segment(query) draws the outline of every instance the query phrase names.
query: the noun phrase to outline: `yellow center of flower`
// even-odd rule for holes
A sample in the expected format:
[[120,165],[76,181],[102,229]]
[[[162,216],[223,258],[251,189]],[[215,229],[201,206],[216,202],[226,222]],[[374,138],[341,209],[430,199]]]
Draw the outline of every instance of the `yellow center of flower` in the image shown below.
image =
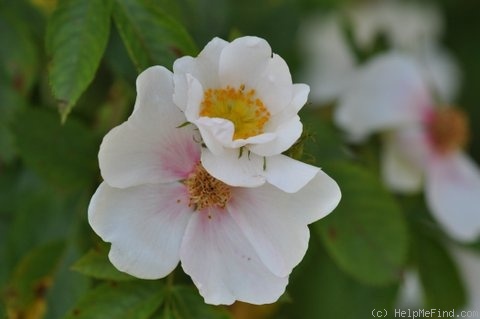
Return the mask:
[[431,140],[436,150],[442,153],[447,153],[462,148],[467,144],[469,137],[469,127],[466,115],[460,110],[452,108],[444,108],[437,111],[429,123],[428,127]]
[[209,89],[204,92],[204,96],[200,108],[199,116],[222,118],[231,121],[234,125],[234,134],[233,139],[245,139],[263,133],[264,127],[270,117],[270,113],[260,99],[256,95],[255,90],[245,90],[245,85],[242,85],[237,89],[228,86],[225,88],[213,89]]
[[211,207],[224,208],[231,197],[231,191],[230,186],[215,178],[206,171],[199,162],[194,171],[193,171],[184,182],[185,186],[186,186],[190,197],[189,202],[189,207],[193,207],[196,210],[200,210]]

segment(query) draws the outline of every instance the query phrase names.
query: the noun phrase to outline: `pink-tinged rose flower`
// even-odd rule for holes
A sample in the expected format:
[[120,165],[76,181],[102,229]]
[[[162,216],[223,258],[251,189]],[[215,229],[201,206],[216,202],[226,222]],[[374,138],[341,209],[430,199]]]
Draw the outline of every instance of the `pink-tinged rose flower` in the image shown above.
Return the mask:
[[[201,157],[204,168],[213,176],[231,185],[249,187],[259,186],[267,182],[287,192],[296,192],[309,182],[318,172],[318,168],[298,162],[280,154],[292,146],[302,134],[302,125],[297,113],[307,101],[309,87],[304,84],[293,84],[289,69],[285,61],[279,56],[273,53],[268,43],[261,38],[248,36],[236,39],[230,43],[216,37],[207,44],[197,57],[183,57],[175,61],[173,68],[174,74],[174,102],[185,114],[187,120],[197,126],[206,148],[202,149]],[[284,178],[285,174],[289,175],[288,179]],[[268,172],[263,168],[268,167]]]
[[[91,200],[88,211],[89,224],[103,240],[113,243],[108,257],[115,267],[134,276],[146,279],[162,278],[172,272],[180,262],[183,269],[192,279],[207,303],[216,304],[230,304],[237,300],[256,304],[273,303],[284,292],[290,273],[303,257],[308,246],[309,230],[307,225],[329,214],[340,201],[340,191],[335,181],[320,171],[297,193],[286,193],[269,184],[254,188],[244,188],[229,185],[207,173],[202,158],[202,146],[198,132],[193,125],[181,126],[185,121],[185,116],[172,100],[174,90],[172,74],[163,67],[150,67],[137,78],[137,98],[133,113],[126,122],[112,129],[105,137],[100,147],[99,158],[101,172],[104,179]],[[283,176],[288,181],[295,166]],[[273,164],[266,167],[266,172],[274,168]]]
[[480,235],[480,171],[477,165],[462,151],[469,138],[468,120],[461,110],[445,105],[438,105],[429,90],[416,61],[399,54],[387,54],[374,58],[358,72],[352,85],[341,97],[335,112],[335,122],[350,135],[351,141],[362,141],[373,132],[384,132],[384,140],[382,167],[384,180],[391,189],[401,192],[415,192],[424,187],[427,201],[432,213],[450,235],[459,241],[473,241]]

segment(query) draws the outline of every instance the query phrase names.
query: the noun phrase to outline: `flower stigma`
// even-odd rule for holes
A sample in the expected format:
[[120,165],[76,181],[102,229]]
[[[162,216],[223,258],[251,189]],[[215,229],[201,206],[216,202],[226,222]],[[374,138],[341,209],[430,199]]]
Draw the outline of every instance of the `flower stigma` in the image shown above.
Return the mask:
[[215,207],[224,209],[231,197],[231,188],[226,184],[210,175],[199,162],[193,171],[183,183],[187,187],[188,193],[190,197],[188,206],[194,208],[194,210],[201,210],[205,208]]
[[234,131],[233,140],[244,139],[263,133],[264,126],[270,118],[270,113],[261,100],[257,97],[254,89],[245,90],[245,84],[236,89],[229,86],[225,88],[213,89],[208,89],[204,92],[204,96],[200,108],[199,116],[222,118],[231,121],[234,125]]
[[469,127],[467,118],[464,112],[453,108],[443,108],[434,113],[428,124],[429,135],[435,149],[441,153],[448,153],[465,147],[468,142],[469,136]]

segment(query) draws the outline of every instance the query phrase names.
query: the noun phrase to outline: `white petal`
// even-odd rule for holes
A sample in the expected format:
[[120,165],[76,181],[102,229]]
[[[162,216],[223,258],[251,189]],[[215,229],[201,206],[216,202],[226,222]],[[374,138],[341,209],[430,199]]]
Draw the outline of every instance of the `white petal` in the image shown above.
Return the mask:
[[253,189],[243,188],[237,188],[233,190],[232,199],[229,203],[228,209],[234,219],[250,241],[262,260],[272,272],[278,276],[286,276],[302,259],[308,246],[309,232],[307,224],[315,221],[327,215],[338,205],[341,195],[337,184],[323,172],[319,172],[316,178],[295,194],[286,193],[272,186],[268,185]]
[[409,58],[395,53],[391,53],[375,58],[356,74],[351,85],[340,99],[335,115],[335,120],[338,125],[356,139],[360,140],[375,131],[388,129],[419,122],[422,118],[424,111],[431,106],[429,95],[418,66]]
[[295,116],[288,120],[282,123],[280,123],[275,131],[275,137],[272,141],[260,144],[254,145],[250,145],[249,148],[251,151],[261,156],[271,156],[279,154],[289,149],[300,137],[302,133],[303,127],[299,117],[295,115]]
[[339,16],[336,14],[330,14],[315,17],[303,25],[299,33],[301,36],[301,43],[307,55],[307,62],[311,62],[305,67],[304,76],[306,82],[310,84],[312,88],[310,99],[315,103],[325,103],[337,98],[348,84],[353,73],[356,62],[354,57],[345,39],[341,25]]
[[193,168],[199,157],[199,145],[193,141],[196,134],[192,127],[176,128],[186,121],[184,114],[172,103],[172,85],[171,74],[162,68],[157,67],[148,69],[141,74],[137,82],[138,88],[138,94],[135,109],[128,121],[112,129],[104,138],[100,147],[99,156],[99,163],[102,176],[109,185],[122,188],[148,183],[168,182],[184,178]]
[[209,150],[211,150],[214,154],[219,155],[225,153],[224,147],[229,146],[233,140],[234,130],[234,124],[230,121],[225,119],[219,118],[201,117],[193,122],[199,129],[203,140],[203,141]]
[[424,172],[424,170],[409,159],[405,152],[409,151],[402,149],[402,145],[399,145],[398,140],[393,137],[385,139],[383,146],[381,162],[382,166],[382,173],[384,181],[389,188],[395,191],[406,193],[413,193],[421,191]]
[[106,242],[111,242],[112,246],[109,257],[114,266],[122,271],[143,279],[155,279],[164,277],[172,271],[178,263],[181,242],[189,219],[192,215],[192,211],[188,207],[188,195],[184,186],[179,184],[152,184],[123,189],[113,188],[102,182],[92,198],[88,211],[89,223],[96,233]]
[[278,155],[266,158],[265,171],[267,175],[267,181],[271,184],[288,193],[294,193],[298,191],[313,179],[320,170],[319,168],[293,159],[284,155]]
[[138,117],[142,120],[147,120],[150,118],[158,119],[167,110],[169,117],[174,115],[179,122],[183,119],[180,112],[176,111],[168,110],[173,103],[172,99],[173,87],[172,72],[161,66],[153,66],[145,70],[137,77],[136,84],[137,95],[133,113],[133,117]]
[[206,303],[213,304],[231,304],[236,300],[256,304],[273,303],[283,294],[288,281],[288,277],[278,277],[272,274],[259,259],[253,247],[245,237],[231,217],[229,213],[223,210],[213,210],[209,212],[203,211],[195,213],[189,222],[181,248],[181,260],[184,271],[191,276],[193,281],[198,288]]
[[196,58],[190,57],[183,57],[176,60],[173,64],[175,88],[174,100],[178,107],[184,110],[186,109],[188,92],[186,74],[189,74],[195,78],[201,83],[203,87],[210,88],[214,88],[219,86],[218,71],[218,67],[221,51],[229,43],[219,38],[213,38],[205,47]]
[[293,95],[291,103],[292,108],[295,112],[295,114],[303,108],[307,102],[309,93],[310,93],[310,87],[306,84],[299,83],[297,84],[293,84]]
[[186,75],[187,81],[187,85],[188,89],[187,96],[188,94],[187,105],[185,111],[185,116],[189,122],[193,122],[200,117],[200,113],[199,115],[200,109],[200,105],[202,101],[204,92],[202,86],[198,80],[189,74]]
[[272,156],[267,158],[262,157],[252,153],[248,154],[248,150],[243,150],[242,156],[240,156],[240,150],[229,150],[220,155],[215,155],[207,149],[202,149],[201,161],[205,169],[214,177],[231,186],[244,187],[256,187],[268,182],[286,192],[291,193],[296,192],[312,180],[319,170],[319,168],[300,162],[283,155]]
[[480,311],[480,276],[478,275],[480,272],[480,255],[478,251],[457,247],[452,247],[451,251],[454,256],[464,283],[467,289],[467,301],[466,305],[461,310],[468,311]]
[[266,175],[263,169],[263,158],[253,154],[248,155],[248,150],[243,150],[243,154],[239,158],[240,150],[226,150],[221,154],[214,154],[210,149],[202,148],[201,161],[204,168],[214,177],[231,186],[248,187],[258,187],[266,182]]
[[479,238],[480,232],[480,170],[472,161],[463,154],[457,153],[446,157],[438,158],[430,163],[428,167],[426,191],[427,201],[432,211],[432,213],[451,236],[460,241],[472,241]]
[[417,55],[425,77],[434,93],[439,99],[441,103],[452,103],[457,95],[460,85],[461,72],[454,58],[435,44],[426,43],[418,52]]
[[255,37],[243,37],[235,40],[225,47],[221,54],[220,60],[219,73],[220,81],[224,86],[229,85],[233,87],[239,87],[244,84],[248,89],[255,89],[256,93],[268,109],[271,114],[276,114],[285,108],[290,102],[292,98],[292,81],[289,69],[285,61],[277,55],[272,53],[271,48],[265,40]]

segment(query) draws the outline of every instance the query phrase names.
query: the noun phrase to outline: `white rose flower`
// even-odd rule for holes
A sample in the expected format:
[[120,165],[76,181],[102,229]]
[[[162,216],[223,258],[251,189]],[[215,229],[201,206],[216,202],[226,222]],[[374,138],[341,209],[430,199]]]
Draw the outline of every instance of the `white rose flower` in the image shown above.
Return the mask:
[[206,148],[202,149],[202,163],[206,170],[216,178],[232,186],[255,187],[268,182],[287,192],[296,192],[309,182],[318,172],[318,168],[299,162],[280,154],[292,146],[302,134],[302,125],[297,113],[307,101],[309,87],[304,84],[293,84],[287,64],[280,56],[274,54],[266,41],[256,37],[243,37],[230,42],[217,38],[209,42],[197,57],[183,57],[175,61],[173,69],[175,86],[173,102],[185,113],[187,121],[195,124],[198,128]]
[[309,230],[307,225],[329,214],[337,205],[341,196],[337,183],[320,170],[308,184],[295,194],[286,193],[268,184],[255,188],[242,188],[228,185],[209,174],[203,166],[202,147],[198,140],[198,133],[192,125],[179,127],[185,120],[185,116],[173,102],[173,78],[171,73],[163,67],[153,67],[144,71],[137,79],[137,98],[133,113],[126,122],[112,129],[105,137],[100,147],[99,162],[104,181],[91,199],[88,211],[89,224],[103,240],[113,243],[108,257],[116,268],[139,278],[154,279],[165,277],[181,262],[182,269],[190,276],[208,304],[231,304],[236,300],[257,304],[272,303],[284,292],[290,273],[303,257],[308,246]]
[[[346,88],[350,85],[360,63],[355,55],[349,42],[353,40],[358,49],[370,52],[379,36],[386,40],[389,49],[407,54],[416,59],[429,86],[443,101],[451,101],[459,88],[460,73],[454,60],[450,55],[439,43],[443,28],[443,21],[437,8],[432,5],[394,1],[372,1],[348,7],[340,14],[335,12],[320,16],[314,17],[306,22],[300,31],[301,43],[306,55],[307,64],[303,75],[312,88],[311,97],[312,102],[321,104],[333,101],[341,95]],[[351,39],[347,39],[346,26],[350,25]]]
[[361,141],[374,132],[385,132],[382,166],[384,180],[391,189],[402,192],[417,192],[424,185],[427,203],[435,217],[452,237],[461,241],[473,241],[480,235],[480,171],[476,164],[462,151],[468,140],[468,124],[465,115],[459,110],[448,106],[438,105],[430,93],[416,61],[398,54],[387,54],[373,59],[358,72],[351,85],[341,97],[335,113],[335,122],[350,135],[352,141]]

